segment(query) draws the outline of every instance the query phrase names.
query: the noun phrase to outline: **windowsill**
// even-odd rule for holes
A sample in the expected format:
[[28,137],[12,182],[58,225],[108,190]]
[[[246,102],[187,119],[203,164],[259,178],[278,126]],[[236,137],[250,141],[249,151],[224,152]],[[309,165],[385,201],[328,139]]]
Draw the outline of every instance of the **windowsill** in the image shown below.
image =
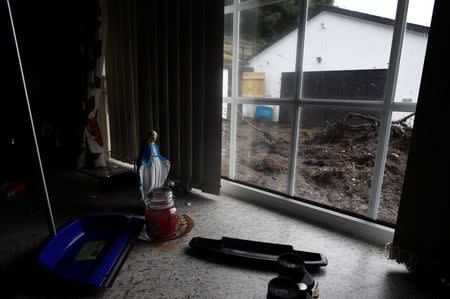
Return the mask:
[[385,226],[361,219],[323,208],[291,199],[283,196],[264,191],[237,183],[221,179],[222,188],[221,191],[225,194],[229,195],[237,199],[253,203],[253,204],[267,207],[273,210],[292,215],[299,218],[343,232],[381,245],[385,245],[393,240],[394,233],[394,229]]

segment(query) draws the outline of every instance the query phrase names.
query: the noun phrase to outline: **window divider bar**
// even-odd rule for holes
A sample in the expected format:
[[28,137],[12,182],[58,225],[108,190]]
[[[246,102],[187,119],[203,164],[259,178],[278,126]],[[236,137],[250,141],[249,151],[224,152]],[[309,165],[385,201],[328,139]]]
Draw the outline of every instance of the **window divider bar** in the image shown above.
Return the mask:
[[[293,98],[264,98],[242,97],[233,98],[231,97],[224,97],[223,100],[224,103],[230,103],[235,102],[241,104],[266,104],[270,105],[291,104],[304,105],[327,106],[336,106],[353,107],[357,108],[362,107],[373,107],[384,106],[384,101],[380,100],[362,100],[354,99],[356,100],[333,99],[306,98],[297,99]],[[408,103],[398,103],[403,105],[398,105],[398,107],[409,105],[415,105]]]
[[324,99],[302,98],[301,101],[301,107],[312,107],[310,106],[318,107],[345,107],[356,108],[377,109],[384,109],[385,104],[384,101],[376,100],[358,100]]
[[[297,101],[294,97],[290,98],[264,98],[242,97],[235,98],[229,97],[224,97],[223,100],[224,103],[252,104],[263,104],[272,105],[293,104],[299,106],[301,102],[302,106],[310,106],[339,107],[344,106],[342,107],[364,108],[364,107],[371,108],[384,108],[384,101],[380,100],[360,100],[356,99],[354,100],[334,99],[302,98]],[[414,111],[415,103],[396,103],[399,104],[395,106],[396,109],[408,111],[410,110]],[[409,104],[412,107],[408,107]]]
[[391,107],[392,111],[397,112],[410,112],[412,113],[416,111],[416,109],[417,103],[407,103],[399,102],[395,102],[391,104]]
[[224,98],[224,102],[236,103],[241,104],[257,104],[272,105],[293,104],[295,103],[294,98],[255,98],[239,97],[237,98]]
[[[302,95],[303,73],[303,60],[306,26],[307,20],[308,0],[299,0],[299,17],[297,41],[296,60],[296,85],[294,98],[295,102],[299,102]],[[286,193],[293,197],[294,192],[297,158],[298,140],[300,120],[300,105],[295,105],[292,123],[289,149],[288,166],[288,171]]]
[[[240,97],[236,98],[228,97],[223,97],[223,103],[251,104],[274,105],[293,105],[305,107],[341,107],[358,108],[374,110],[383,110],[385,106],[384,100],[359,100],[325,99],[307,98],[303,98],[299,101],[294,98],[260,98]],[[415,112],[417,103],[392,102],[390,105],[392,111],[397,112]]]
[[235,174],[236,148],[237,116],[237,104],[235,103],[231,103],[231,107],[230,128],[230,139],[229,160],[229,178],[231,179],[235,179]]
[[383,182],[385,165],[388,148],[392,117],[392,104],[394,100],[401,56],[404,35],[406,28],[406,23],[408,7],[408,0],[398,0],[391,49],[389,61],[389,65],[384,96],[385,106],[381,117],[379,133],[376,152],[372,182],[370,192],[367,216],[373,219],[377,219],[378,210],[380,201],[382,184]]
[[[239,84],[238,85],[239,75],[239,26],[240,12],[236,10],[233,14],[233,21],[232,58],[232,91],[232,98],[237,98],[238,94],[238,90]],[[236,141],[237,111],[237,104],[232,102],[231,106],[230,129],[230,138],[229,161],[229,178],[235,179],[235,165]],[[234,5],[238,4],[239,0],[234,0]]]

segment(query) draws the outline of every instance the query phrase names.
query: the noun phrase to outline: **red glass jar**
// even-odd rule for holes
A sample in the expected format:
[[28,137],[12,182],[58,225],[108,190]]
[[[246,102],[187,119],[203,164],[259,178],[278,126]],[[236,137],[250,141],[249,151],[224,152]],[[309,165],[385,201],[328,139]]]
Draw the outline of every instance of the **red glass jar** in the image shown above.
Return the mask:
[[175,235],[178,229],[178,212],[175,206],[174,198],[171,189],[166,187],[161,187],[152,191],[150,197],[146,203],[146,213],[145,211],[146,229],[147,235],[152,238],[159,239],[157,238],[163,239]]

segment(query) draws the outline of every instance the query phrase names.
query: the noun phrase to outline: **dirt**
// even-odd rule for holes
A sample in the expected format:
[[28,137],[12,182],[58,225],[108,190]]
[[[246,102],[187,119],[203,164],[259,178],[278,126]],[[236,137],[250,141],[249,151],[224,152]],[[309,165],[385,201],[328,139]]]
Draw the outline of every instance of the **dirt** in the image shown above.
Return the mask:
[[[350,113],[344,118],[320,127],[301,129],[299,134],[297,160],[295,196],[361,214],[366,215],[375,159],[379,122],[376,117],[354,113]],[[250,119],[240,119],[237,126],[236,158],[235,179],[281,192],[286,191],[290,137],[290,124],[264,121],[257,122]],[[378,219],[392,223],[396,221],[411,134],[411,128],[403,123],[393,123],[391,131],[389,148],[386,160],[382,191],[378,215]],[[224,119],[222,131],[222,176],[228,176],[229,142],[229,122]]]

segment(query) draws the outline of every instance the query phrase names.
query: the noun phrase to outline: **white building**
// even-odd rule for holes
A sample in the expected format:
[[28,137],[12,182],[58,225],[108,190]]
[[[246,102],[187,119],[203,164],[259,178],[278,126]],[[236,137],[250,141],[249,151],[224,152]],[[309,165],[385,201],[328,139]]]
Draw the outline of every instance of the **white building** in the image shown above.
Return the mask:
[[[308,20],[306,29],[303,68],[304,72],[387,69],[390,53],[394,20],[334,7],[324,7],[321,11]],[[294,29],[257,52],[247,60],[249,66],[253,68],[255,72],[265,72],[264,96],[268,98],[280,98],[282,72],[295,72],[295,67],[297,40],[297,29]],[[417,102],[417,101],[428,36],[428,27],[408,23],[404,38],[401,61],[395,96],[395,102]],[[256,105],[244,105],[243,110],[244,116],[253,117]],[[274,108],[273,120],[278,121],[278,106],[269,106]]]

